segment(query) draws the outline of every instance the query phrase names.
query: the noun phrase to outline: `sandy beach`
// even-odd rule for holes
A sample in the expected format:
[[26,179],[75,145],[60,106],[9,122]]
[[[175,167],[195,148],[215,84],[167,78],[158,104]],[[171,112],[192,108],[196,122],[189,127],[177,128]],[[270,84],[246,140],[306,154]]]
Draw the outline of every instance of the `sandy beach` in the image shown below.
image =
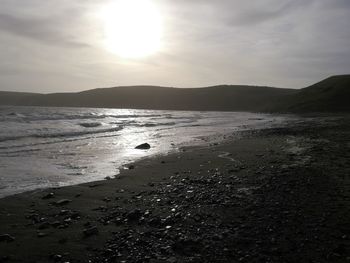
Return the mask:
[[339,116],[335,118],[326,118],[321,122],[317,119],[285,127],[243,132],[230,136],[221,142],[198,147],[185,147],[178,153],[150,158],[129,165],[117,178],[74,186],[29,192],[0,199],[0,262],[227,262],[346,262],[350,261],[349,244],[349,221],[350,127],[349,116]]

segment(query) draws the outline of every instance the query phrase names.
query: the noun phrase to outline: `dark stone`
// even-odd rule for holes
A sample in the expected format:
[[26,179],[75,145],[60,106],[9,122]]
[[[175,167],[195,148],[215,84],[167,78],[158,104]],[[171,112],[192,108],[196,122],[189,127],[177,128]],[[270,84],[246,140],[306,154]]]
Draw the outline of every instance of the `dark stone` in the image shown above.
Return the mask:
[[146,150],[151,148],[150,144],[146,143],[142,144],[141,144],[135,147],[135,149],[142,149]]
[[91,123],[80,123],[79,125],[86,128],[93,128],[98,127],[102,125],[102,123],[97,122],[93,122]]

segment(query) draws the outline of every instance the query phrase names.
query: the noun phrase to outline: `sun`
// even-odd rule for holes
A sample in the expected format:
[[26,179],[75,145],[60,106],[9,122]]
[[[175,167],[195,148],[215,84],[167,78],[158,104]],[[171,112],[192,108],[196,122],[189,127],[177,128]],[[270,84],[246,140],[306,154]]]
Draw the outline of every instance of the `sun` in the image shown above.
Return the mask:
[[105,47],[109,51],[125,58],[138,58],[148,56],[157,52],[160,48],[161,44],[162,26],[161,17],[159,12],[154,4],[151,0],[115,0],[105,7],[102,13],[102,18],[104,26]]

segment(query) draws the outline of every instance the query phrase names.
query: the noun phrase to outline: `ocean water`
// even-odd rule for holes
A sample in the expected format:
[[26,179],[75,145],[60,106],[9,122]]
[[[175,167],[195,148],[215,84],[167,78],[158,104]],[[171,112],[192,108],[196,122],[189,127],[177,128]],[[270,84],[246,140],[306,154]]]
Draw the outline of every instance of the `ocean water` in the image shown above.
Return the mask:
[[[176,151],[183,145],[208,144],[208,140],[241,130],[283,125],[288,117],[284,116],[238,112],[195,112],[119,109],[63,108],[22,107],[0,107],[0,197],[40,188],[57,187],[99,180],[117,175],[124,165],[144,157]],[[136,150],[135,146],[147,142],[152,146],[150,150]]]

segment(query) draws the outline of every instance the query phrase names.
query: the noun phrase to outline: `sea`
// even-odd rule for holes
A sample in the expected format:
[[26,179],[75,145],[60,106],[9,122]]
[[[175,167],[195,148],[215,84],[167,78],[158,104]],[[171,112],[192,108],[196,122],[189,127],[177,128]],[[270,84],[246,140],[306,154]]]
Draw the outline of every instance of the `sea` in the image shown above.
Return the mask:
[[[196,145],[206,145],[213,141],[244,130],[283,126],[290,116],[252,113],[244,112],[208,112],[117,109],[75,108],[23,107],[0,107],[0,198],[6,196],[37,189],[64,186],[112,178],[119,174],[120,169],[124,169],[128,163],[134,162],[143,158],[175,152],[185,146]],[[134,148],[141,143],[149,143],[152,147],[148,150],[139,150]]]

